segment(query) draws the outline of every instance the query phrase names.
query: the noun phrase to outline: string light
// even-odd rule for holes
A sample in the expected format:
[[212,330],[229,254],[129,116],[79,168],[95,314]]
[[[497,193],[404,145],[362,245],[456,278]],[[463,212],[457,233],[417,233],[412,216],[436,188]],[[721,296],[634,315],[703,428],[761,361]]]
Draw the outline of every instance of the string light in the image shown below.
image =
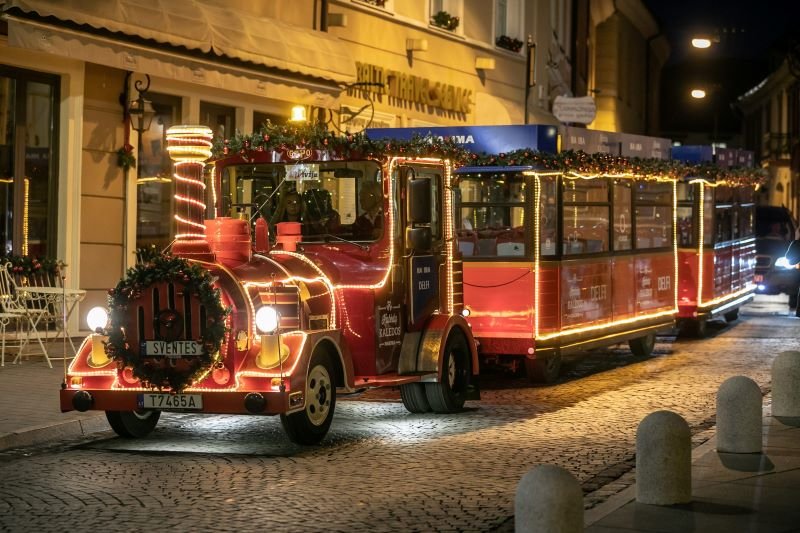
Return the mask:
[[176,203],[176,212],[173,216],[177,223],[176,241],[192,242],[206,239],[204,220],[206,205],[203,199],[203,192],[206,187],[202,179],[202,175],[206,160],[211,156],[212,132],[208,127],[179,125],[171,127],[167,130],[167,150],[171,159],[175,160],[175,169],[174,176],[177,190],[174,196]]

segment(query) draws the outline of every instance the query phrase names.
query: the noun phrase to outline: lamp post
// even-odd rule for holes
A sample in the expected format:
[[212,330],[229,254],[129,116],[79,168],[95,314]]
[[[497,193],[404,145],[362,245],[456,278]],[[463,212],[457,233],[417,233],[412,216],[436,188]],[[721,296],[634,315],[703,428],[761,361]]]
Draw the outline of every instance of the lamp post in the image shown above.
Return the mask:
[[140,135],[146,131],[149,131],[152,121],[156,113],[151,102],[144,97],[150,86],[150,76],[146,74],[146,82],[144,85],[141,80],[136,80],[133,85],[138,94],[137,98],[129,103],[127,111],[130,118],[131,127]]

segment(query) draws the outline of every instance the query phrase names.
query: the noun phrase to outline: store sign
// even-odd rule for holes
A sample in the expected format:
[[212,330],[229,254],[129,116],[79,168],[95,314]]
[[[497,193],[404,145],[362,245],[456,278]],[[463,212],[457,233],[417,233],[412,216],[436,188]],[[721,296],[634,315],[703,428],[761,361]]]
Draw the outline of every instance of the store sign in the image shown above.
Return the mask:
[[596,114],[596,106],[593,97],[589,96],[583,97],[571,97],[557,96],[554,101],[552,112],[560,122],[565,123],[590,124],[595,118]]
[[357,83],[364,84],[356,90],[371,92],[379,97],[384,95],[395,99],[429,106],[449,111],[466,114],[471,111],[472,99],[472,90],[447,84],[375,65],[366,64],[357,62]]

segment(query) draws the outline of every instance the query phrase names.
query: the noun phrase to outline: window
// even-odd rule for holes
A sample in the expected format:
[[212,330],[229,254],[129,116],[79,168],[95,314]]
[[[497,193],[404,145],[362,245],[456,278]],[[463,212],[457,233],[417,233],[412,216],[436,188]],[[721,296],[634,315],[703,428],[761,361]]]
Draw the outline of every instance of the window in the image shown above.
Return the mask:
[[207,102],[200,102],[200,110],[201,124],[206,125],[212,129],[215,140],[231,138],[234,135],[236,126],[236,118],[235,108]]
[[523,25],[524,17],[523,2],[520,0],[495,0],[495,42],[497,46],[515,52],[520,52],[524,43],[524,30]]
[[1,255],[10,254],[53,257],[56,252],[56,240],[58,219],[56,197],[58,170],[57,165],[57,140],[59,136],[58,118],[59,84],[58,77],[17,69],[0,67],[0,239],[2,243]]
[[450,31],[461,33],[461,20],[463,16],[463,0],[430,0],[430,21],[431,25]]
[[524,256],[530,253],[525,227],[525,195],[526,187],[523,175],[514,173],[483,173],[462,175],[455,193],[455,207],[457,235],[460,250],[465,257],[503,257]]
[[672,183],[648,181],[641,180],[634,183],[635,210],[635,241],[637,249],[660,248],[671,246],[673,241],[672,221]]
[[289,165],[277,164],[240,165],[226,167],[222,172],[221,181],[222,193],[221,216],[248,219],[252,225],[260,216],[269,222],[271,236],[277,235],[277,225],[282,222],[296,222],[301,224],[303,242],[322,242],[330,240],[376,241],[382,236],[384,227],[383,196],[380,168],[373,161],[358,162],[326,162]]
[[171,242],[173,234],[173,209],[174,183],[172,177],[172,162],[166,150],[166,132],[172,126],[180,123],[181,97],[155,93],[148,93],[148,97],[151,101],[156,113],[149,130],[142,133],[139,143],[137,174],[137,249],[153,246],[163,250]]
[[253,114],[253,130],[258,131],[261,126],[266,123],[269,122],[273,124],[282,124],[286,122],[289,117],[271,113],[265,113],[254,111]]
[[352,0],[356,3],[364,4],[378,8],[383,9],[390,12],[393,11],[393,0]]
[[563,213],[563,232],[562,252],[567,255],[604,252],[609,251],[609,185],[606,179],[568,179],[564,178],[562,188],[564,204]]
[[632,248],[631,235],[632,227],[631,204],[632,198],[631,185],[628,180],[620,180],[614,183],[614,222],[613,226],[614,234],[614,250],[629,250]]

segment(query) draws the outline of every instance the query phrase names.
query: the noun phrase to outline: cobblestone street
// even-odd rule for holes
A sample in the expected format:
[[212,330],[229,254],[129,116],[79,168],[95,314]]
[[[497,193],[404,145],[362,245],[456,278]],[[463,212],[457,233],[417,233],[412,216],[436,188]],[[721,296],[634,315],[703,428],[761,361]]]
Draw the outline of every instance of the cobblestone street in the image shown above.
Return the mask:
[[0,453],[0,528],[4,531],[131,531],[135,530],[220,531],[278,530],[283,531],[513,531],[513,498],[518,479],[534,465],[548,463],[564,466],[582,482],[587,508],[632,483],[636,427],[643,417],[656,410],[669,409],[682,415],[692,428],[695,446],[706,440],[713,431],[716,390],[725,379],[735,375],[749,376],[768,392],[772,359],[784,350],[797,348],[800,321],[788,315],[780,299],[761,299],[744,310],[741,320],[731,325],[714,323],[706,340],[659,336],[654,355],[645,359],[633,357],[625,345],[591,352],[588,356],[566,362],[563,378],[553,386],[531,386],[522,378],[489,374],[482,377],[482,401],[469,403],[466,412],[451,416],[411,415],[401,405],[397,391],[375,391],[353,398],[340,398],[331,432],[321,447],[299,447],[288,442],[277,418],[205,416],[165,414],[155,432],[145,440],[127,441],[114,437],[110,431],[82,441],[66,441]]

